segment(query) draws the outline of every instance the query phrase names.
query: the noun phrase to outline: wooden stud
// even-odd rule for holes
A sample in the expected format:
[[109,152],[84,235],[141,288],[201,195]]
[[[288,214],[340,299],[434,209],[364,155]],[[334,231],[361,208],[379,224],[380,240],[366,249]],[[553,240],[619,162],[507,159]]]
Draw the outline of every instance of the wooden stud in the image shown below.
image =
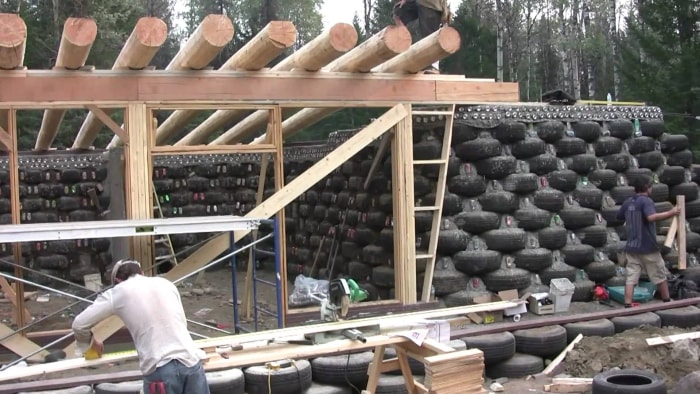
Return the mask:
[[583,334],[578,334],[572,342],[542,371],[542,375],[550,375],[564,360],[566,356],[575,346],[577,344],[583,339]]
[[[10,138],[11,144],[9,151],[9,162],[11,213],[12,224],[21,224],[21,208],[19,192],[20,191],[19,172],[19,160],[17,138],[16,111],[11,109],[7,114],[8,132]],[[31,321],[31,316],[25,307],[24,302],[24,283],[18,281],[12,288],[8,283],[4,276],[0,282],[4,290],[9,296],[13,295],[10,289],[14,290],[15,305],[14,312],[15,321],[19,327],[22,327]],[[23,265],[23,259],[21,243],[13,243],[13,253],[16,264]],[[18,278],[23,278],[24,271],[19,267],[14,267],[14,275]]]
[[[271,111],[271,116],[272,120],[271,125],[271,142],[277,149],[273,162],[274,168],[275,193],[279,192],[285,187],[284,164],[284,151],[282,129],[282,110],[279,106]],[[280,207],[276,216],[279,227],[278,240],[278,249],[280,264],[281,291],[282,297],[281,299],[282,305],[277,305],[278,314],[283,315],[283,324],[286,324],[286,317],[288,310],[287,270],[286,249],[286,230],[285,206]]]
[[404,105],[407,115],[395,127],[391,156],[392,164],[393,223],[394,229],[394,255],[395,293],[398,300],[404,303],[415,303],[417,299],[416,276],[415,227],[414,207],[413,142],[411,105]]
[[[127,117],[128,142],[125,146],[125,174],[126,178],[127,214],[127,219],[151,219],[153,215],[153,198],[151,185],[152,173],[152,164],[150,152],[151,146],[151,140],[150,135],[152,126],[151,115],[145,104],[129,104],[126,111]],[[152,269],[153,261],[153,246],[152,237],[132,237],[130,242],[132,257],[141,263],[144,274],[156,274]]]

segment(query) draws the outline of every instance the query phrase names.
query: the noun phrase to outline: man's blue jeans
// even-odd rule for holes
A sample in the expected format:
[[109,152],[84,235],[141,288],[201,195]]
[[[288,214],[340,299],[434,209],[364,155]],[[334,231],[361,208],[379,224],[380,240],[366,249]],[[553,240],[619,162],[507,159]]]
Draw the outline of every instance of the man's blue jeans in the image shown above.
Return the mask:
[[194,366],[189,368],[177,360],[173,360],[168,363],[158,368],[152,373],[143,377],[143,390],[145,394],[210,394],[204,370],[201,362]]

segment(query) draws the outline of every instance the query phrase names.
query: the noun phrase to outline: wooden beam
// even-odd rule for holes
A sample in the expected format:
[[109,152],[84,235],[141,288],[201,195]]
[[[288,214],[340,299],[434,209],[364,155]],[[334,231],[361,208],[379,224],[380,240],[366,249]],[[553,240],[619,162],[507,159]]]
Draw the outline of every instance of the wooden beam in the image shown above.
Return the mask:
[[[37,352],[36,354],[28,358],[28,361],[37,362],[43,362],[45,357],[49,353],[46,351],[39,351],[40,347],[36,344],[21,334],[15,334],[1,341],[0,344],[17,355],[21,356],[25,356],[32,353]],[[0,337],[5,337],[10,335],[15,332],[15,331],[3,324],[0,324]]]
[[395,293],[398,300],[406,304],[415,303],[417,299],[416,276],[415,220],[414,213],[414,191],[413,140],[411,108],[409,104],[406,109],[408,115],[395,126],[391,155],[392,165],[392,192],[393,208],[394,242],[393,256],[395,280]]
[[[97,31],[97,25],[93,19],[83,18],[74,18],[70,17],[65,21],[56,61],[55,67],[69,69],[77,69],[84,66],[96,37]],[[61,123],[65,114],[65,110],[61,109],[52,109],[44,111],[41,127],[36,140],[35,147],[36,150],[46,150],[50,148],[58,132]]]
[[96,106],[87,104],[85,107],[105,125],[119,137],[120,137],[122,141],[128,142],[128,136],[126,131],[106,114],[103,110]]
[[[279,193],[285,186],[284,161],[284,148],[281,124],[282,122],[282,109],[278,107],[271,111],[270,118],[271,118],[270,127],[267,132],[270,134],[270,141],[276,148],[273,164],[273,172],[275,187],[275,193]],[[281,280],[281,287],[280,291],[282,296],[278,303],[277,308],[278,314],[283,317],[283,325],[286,325],[286,319],[288,308],[287,272],[286,243],[287,238],[286,233],[285,207],[281,207],[277,212],[276,218],[279,228],[277,243],[277,248],[279,255],[280,268],[279,273]]]
[[[144,68],[148,65],[167,38],[167,26],[163,20],[153,17],[142,17],[137,22],[130,36],[124,45],[111,70],[139,70]],[[77,149],[86,149],[90,147],[102,127],[102,124],[92,113],[88,114],[77,135],[72,148]],[[88,84],[76,85],[75,90],[93,91],[101,87]],[[112,110],[105,109],[105,113],[110,114]],[[120,89],[114,86],[110,89]],[[86,103],[95,100],[85,100]]]
[[246,145],[239,144],[237,145],[215,145],[217,146],[207,145],[181,146],[155,146],[152,150],[153,154],[163,155],[182,154],[219,154],[242,153],[275,153],[276,149],[274,145],[270,144]]
[[[224,15],[216,14],[210,14],[205,17],[168,65],[165,69],[166,71],[183,70],[200,70],[205,68],[221,51],[232,40],[234,33],[234,28],[231,19]],[[115,135],[107,147],[109,149],[116,147],[122,143],[118,135]]]
[[[150,113],[145,104],[129,104],[126,111],[129,137],[129,141],[125,146],[124,154],[125,158],[125,174],[127,219],[153,219],[153,194],[151,186],[152,176],[152,163],[150,150],[151,146],[151,120]],[[131,249],[131,256],[141,263],[143,271],[146,275],[153,275],[153,246],[152,237],[132,237],[129,241]]]
[[[288,21],[271,21],[254,37],[228,59],[217,71],[245,70],[256,71],[261,69],[296,42],[297,32],[293,24]],[[158,129],[156,133],[156,144],[160,144],[165,142],[181,130],[198,112],[193,110],[177,110],[168,117]],[[192,143],[200,143],[204,140],[197,137],[192,139]]]
[[[390,58],[408,49],[412,43],[410,33],[406,27],[393,25],[384,29],[327,66],[322,70],[332,72],[367,72],[373,67]],[[225,132],[211,143],[211,145],[239,142],[261,129],[264,125],[267,118],[265,112],[257,111]],[[256,140],[257,144],[264,140],[264,137],[260,137]]]
[[[254,218],[268,218],[274,215],[312,186],[322,179],[336,168],[356,154],[375,139],[381,137],[384,133],[407,115],[404,105],[397,105],[338,147],[332,152],[301,174],[291,182],[248,213],[245,217]],[[195,252],[162,276],[168,279],[174,281],[209,264],[212,260],[230,247],[230,235],[222,234],[203,245]],[[96,338],[103,341],[123,326],[113,318],[108,318],[94,327],[92,331]],[[249,231],[241,231],[234,234],[236,243],[250,232]],[[75,353],[75,342],[66,348],[66,354],[70,355]],[[130,146],[135,143],[136,138],[130,130],[131,141]],[[144,203],[146,197],[140,201],[141,206],[148,205],[149,210],[152,205]]]
[[[5,108],[2,103],[12,103],[12,107],[18,109],[51,107],[55,105],[81,107],[85,104],[94,104],[104,108],[106,103],[115,108],[125,105],[129,102],[142,102],[157,107],[198,102],[211,107],[209,103],[242,102],[303,107],[370,107],[385,106],[400,103],[476,103],[518,101],[518,84],[452,79],[448,81],[421,76],[387,74],[361,75],[354,73],[319,73],[281,72],[273,74],[244,72],[210,72],[126,71],[122,72],[98,71],[81,73],[56,71],[0,72],[0,108]],[[449,87],[449,94],[436,94],[438,83]]]
[[[351,24],[340,23],[318,36],[298,51],[296,51],[272,68],[272,71],[289,71],[295,68],[301,68],[308,71],[317,71],[328,63],[355,46],[358,38],[357,32]],[[231,122],[239,120],[248,115],[250,111],[240,110],[218,110],[194,129],[178,141],[175,145],[187,145],[203,143],[214,133]],[[266,111],[260,111],[260,116],[267,116]]]
[[27,28],[25,23],[18,14],[0,13],[0,69],[7,70],[12,70],[23,66],[26,48],[27,32]]
[[[12,139],[10,135],[2,125],[0,125],[0,144],[5,151],[11,151],[13,146]],[[0,111],[0,113],[4,113],[8,111]]]

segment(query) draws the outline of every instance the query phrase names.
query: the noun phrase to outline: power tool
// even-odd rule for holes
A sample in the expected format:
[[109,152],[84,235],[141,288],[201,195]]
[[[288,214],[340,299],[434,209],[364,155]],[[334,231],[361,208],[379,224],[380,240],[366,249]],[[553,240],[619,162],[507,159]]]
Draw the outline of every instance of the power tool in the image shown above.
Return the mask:
[[326,298],[321,300],[321,320],[326,321],[337,321],[346,317],[351,303],[360,302],[368,298],[368,292],[360,288],[358,284],[352,279],[339,278],[341,279],[334,279],[329,282],[328,295]]

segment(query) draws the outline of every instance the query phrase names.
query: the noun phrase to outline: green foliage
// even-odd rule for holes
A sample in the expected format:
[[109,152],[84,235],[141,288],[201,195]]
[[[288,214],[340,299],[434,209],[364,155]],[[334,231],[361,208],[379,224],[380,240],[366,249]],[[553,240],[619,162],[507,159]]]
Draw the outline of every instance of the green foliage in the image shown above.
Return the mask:
[[461,74],[477,78],[492,78],[496,73],[496,30],[483,21],[483,16],[475,13],[469,8],[469,1],[464,1],[454,13],[452,25],[460,34],[461,40],[461,46],[458,52],[441,62],[441,67],[447,74]]
[[698,88],[700,88],[700,44],[698,40],[697,27],[700,22],[700,8],[695,0],[676,0],[674,1],[648,1],[641,4],[637,14],[628,18],[629,36],[622,47],[621,62],[625,96],[626,100],[644,101],[652,105],[658,105],[667,113],[666,124],[671,132],[689,134],[694,150],[700,150],[699,123],[694,117],[700,113],[700,103],[698,99]]

